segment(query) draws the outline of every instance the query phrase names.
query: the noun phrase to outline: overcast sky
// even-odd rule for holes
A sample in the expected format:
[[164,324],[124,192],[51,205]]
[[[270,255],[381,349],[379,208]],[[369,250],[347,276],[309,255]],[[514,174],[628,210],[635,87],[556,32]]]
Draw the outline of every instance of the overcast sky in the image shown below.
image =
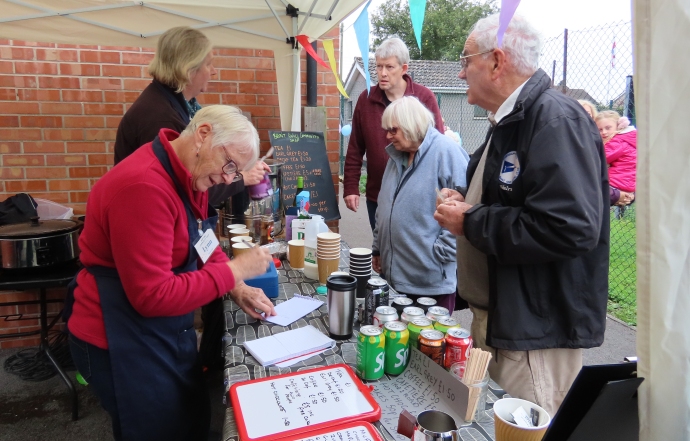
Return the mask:
[[[575,30],[580,30],[604,24],[631,20],[631,0],[522,0],[517,11],[528,18],[543,34],[545,38],[553,37],[562,33],[564,29]],[[360,56],[354,31],[351,25],[359,15],[361,10],[357,10],[349,17],[344,20],[343,50],[342,75],[347,75],[353,62],[354,57]],[[384,0],[372,0],[369,10],[371,15]],[[496,2],[500,5],[500,0]]]

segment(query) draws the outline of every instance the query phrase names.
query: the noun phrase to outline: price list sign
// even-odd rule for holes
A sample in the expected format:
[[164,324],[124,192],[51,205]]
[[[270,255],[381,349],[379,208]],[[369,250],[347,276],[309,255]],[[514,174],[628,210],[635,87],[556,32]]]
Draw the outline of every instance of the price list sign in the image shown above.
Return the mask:
[[231,390],[231,398],[240,434],[246,430],[246,436],[241,436],[242,439],[275,439],[295,430],[317,428],[321,425],[360,419],[378,418],[380,411],[379,407],[350,369],[342,364],[333,367],[304,371],[237,384]]
[[403,441],[410,439],[397,433],[398,419],[403,408],[415,416],[425,410],[440,410],[452,416],[458,424],[464,422],[462,416],[467,405],[468,392],[467,387],[463,387],[458,379],[415,348],[411,348],[411,360],[406,370],[399,376],[392,380],[377,383],[373,395],[382,408],[381,423],[396,440]]
[[292,206],[297,185],[297,176],[304,176],[304,190],[308,190],[310,194],[310,206],[309,213],[321,215],[327,221],[340,219],[340,215],[330,165],[327,154],[323,134],[318,132],[299,132],[269,131],[270,142],[274,149],[274,159],[282,164],[282,187],[281,196],[286,207]]

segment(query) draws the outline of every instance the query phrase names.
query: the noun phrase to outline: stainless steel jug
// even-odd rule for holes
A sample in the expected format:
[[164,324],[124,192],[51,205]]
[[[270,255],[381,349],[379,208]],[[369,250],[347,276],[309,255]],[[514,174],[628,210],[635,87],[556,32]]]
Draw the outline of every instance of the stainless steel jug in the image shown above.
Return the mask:
[[429,410],[419,413],[411,440],[418,441],[457,441],[461,440],[456,423],[452,417],[444,412],[435,410]]

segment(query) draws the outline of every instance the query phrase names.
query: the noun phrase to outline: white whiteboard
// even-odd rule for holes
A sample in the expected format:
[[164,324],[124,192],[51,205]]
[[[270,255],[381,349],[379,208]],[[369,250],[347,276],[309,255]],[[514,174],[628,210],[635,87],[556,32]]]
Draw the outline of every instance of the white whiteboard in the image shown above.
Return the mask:
[[265,379],[261,381],[237,386],[235,390],[241,414],[249,438],[258,438],[309,426],[364,414],[375,410],[359,389],[358,384],[344,367],[335,367],[330,369],[306,371],[293,375]]
[[302,438],[294,441],[376,441],[367,428],[363,425],[345,429],[341,429],[316,435],[309,437]]

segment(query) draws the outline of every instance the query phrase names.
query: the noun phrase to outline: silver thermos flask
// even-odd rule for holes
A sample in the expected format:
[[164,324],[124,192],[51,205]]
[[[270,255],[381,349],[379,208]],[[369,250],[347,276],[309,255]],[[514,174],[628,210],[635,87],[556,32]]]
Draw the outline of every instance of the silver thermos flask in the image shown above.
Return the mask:
[[352,336],[356,294],[357,280],[354,276],[346,275],[333,275],[328,277],[326,285],[327,287],[327,300],[328,312],[329,334],[331,338],[341,340],[348,339]]

